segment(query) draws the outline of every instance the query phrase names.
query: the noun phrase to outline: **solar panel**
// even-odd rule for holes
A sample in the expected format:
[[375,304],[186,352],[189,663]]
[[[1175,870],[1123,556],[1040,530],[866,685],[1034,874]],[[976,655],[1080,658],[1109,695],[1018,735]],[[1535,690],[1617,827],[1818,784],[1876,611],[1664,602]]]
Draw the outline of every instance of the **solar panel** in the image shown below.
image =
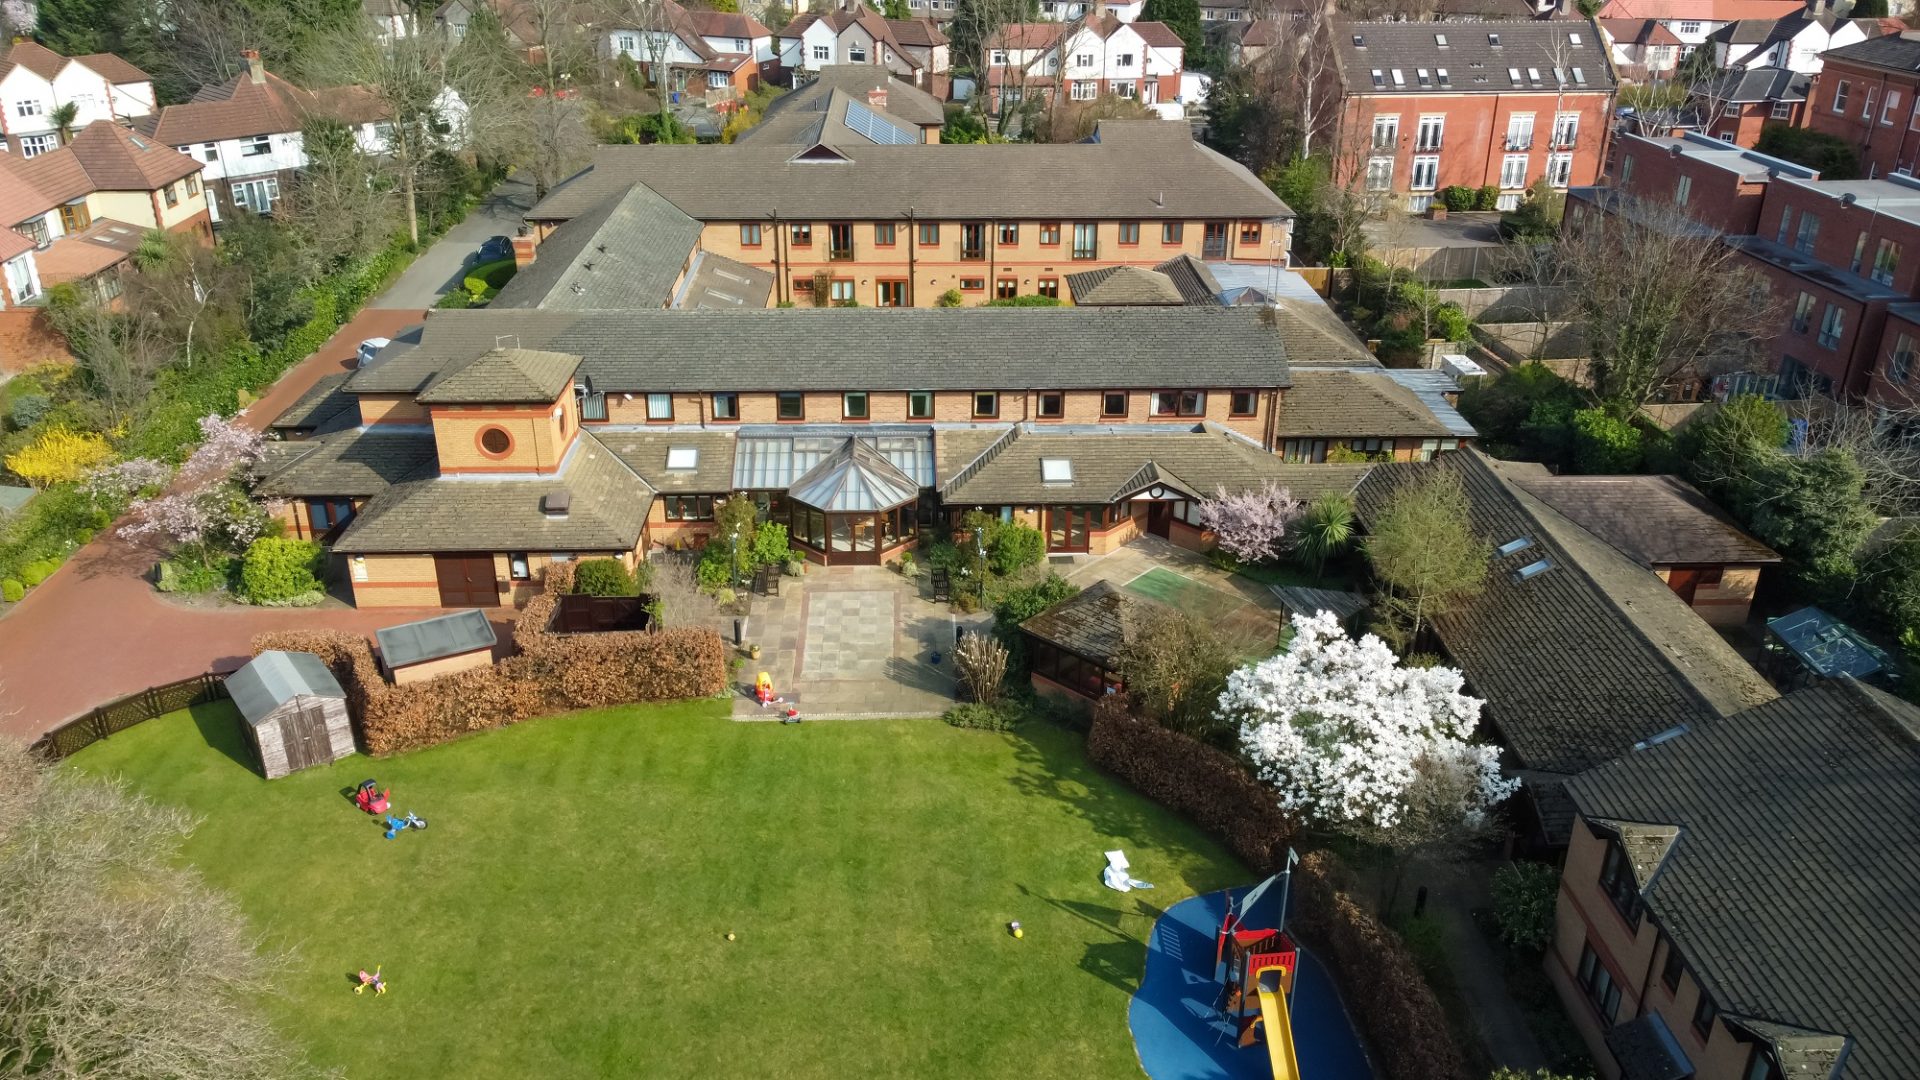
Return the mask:
[[860,103],[849,101],[846,106],[845,125],[879,145],[916,145],[922,141],[917,135],[906,131],[882,118]]

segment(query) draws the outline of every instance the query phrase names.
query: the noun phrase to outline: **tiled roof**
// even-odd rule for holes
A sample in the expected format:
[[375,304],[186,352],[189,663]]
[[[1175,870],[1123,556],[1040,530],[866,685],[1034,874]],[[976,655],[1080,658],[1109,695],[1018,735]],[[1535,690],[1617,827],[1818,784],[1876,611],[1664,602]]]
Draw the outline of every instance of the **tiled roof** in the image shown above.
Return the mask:
[[[952,503],[1110,503],[1159,483],[1194,497],[1210,497],[1222,488],[1239,492],[1273,478],[1302,500],[1330,492],[1351,492],[1368,469],[1365,465],[1291,465],[1238,436],[1207,425],[1022,425],[957,468],[942,489],[942,496]],[[1050,481],[1043,476],[1042,461],[1066,461],[1070,480]]]
[[1598,26],[1589,20],[1512,21],[1476,23],[1426,22],[1354,22],[1335,25],[1336,55],[1348,92],[1363,95],[1458,93],[1576,92],[1611,93],[1615,76]]
[[[594,434],[605,446],[659,492],[722,492],[731,490],[737,439],[733,433],[696,430],[682,431],[653,429],[638,431],[595,427]],[[695,452],[693,468],[667,469],[667,463],[670,450],[691,450]]]
[[96,191],[153,191],[200,171],[203,165],[165,145],[146,139],[112,122],[101,119],[78,131],[66,146],[19,163],[18,170],[37,189],[63,203]]
[[496,348],[482,354],[469,363],[451,371],[416,396],[421,404],[552,403],[571,385],[582,358],[569,353],[521,348]]
[[1243,47],[1268,47],[1280,44],[1287,39],[1284,26],[1278,19],[1258,19],[1247,25],[1239,40]]
[[[1494,547],[1525,539],[1527,547],[1494,558],[1481,595],[1433,620],[1440,640],[1478,694],[1488,699],[1488,714],[1524,768],[1572,775],[1612,758],[1656,734],[1762,703],[1776,696],[1771,687],[1658,578],[1528,495],[1509,479],[1511,474],[1539,474],[1542,470],[1488,459],[1474,449],[1441,454],[1433,463],[1377,466],[1359,487],[1355,506],[1363,523],[1379,515],[1395,487],[1434,469],[1458,476],[1466,495],[1473,533]],[[1517,572],[1542,560],[1549,566],[1523,579]]]
[[1647,568],[1675,564],[1759,564],[1780,562],[1780,555],[1741,530],[1726,513],[1676,476],[1567,476],[1525,477],[1516,481],[1524,490]]
[[384,114],[379,102],[365,89],[354,87],[326,88],[317,92],[301,88],[270,72],[264,72],[258,83],[245,71],[224,83],[203,87],[189,103],[162,107],[157,114],[141,125],[154,139],[174,147],[261,135],[300,132],[309,118],[326,117],[350,123],[367,123]]
[[686,12],[693,28],[702,36],[744,39],[748,40],[771,36],[772,31],[752,16],[737,12],[725,12],[697,9]]
[[689,310],[764,308],[771,305],[775,278],[771,271],[706,251],[696,251],[684,281],[671,302],[674,308]]
[[147,230],[114,219],[100,218],[82,232],[59,237],[35,258],[41,281],[45,286],[85,280],[128,260],[141,242]]
[[1354,332],[1325,302],[1318,299],[1306,300],[1283,296],[1275,299],[1273,308],[1275,325],[1287,348],[1290,358],[1298,358],[1295,363],[1335,363],[1345,366],[1378,366],[1378,361]]
[[1747,19],[1776,19],[1804,8],[1804,0],[1608,0],[1600,14],[1607,19],[1628,18],[1688,21],[1725,22]]
[[68,58],[35,42],[21,41],[16,43],[7,51],[5,65],[0,70],[0,77],[4,77],[13,67],[23,67],[42,78],[48,80],[53,80],[68,63]]
[[1659,20],[1643,19],[1607,18],[1598,20],[1599,24],[1611,38],[1620,43],[1640,46],[1655,45],[1681,45],[1680,39]]
[[1703,721],[1684,734],[1618,759],[1569,783],[1583,816],[1628,830],[1647,825],[1679,829],[1642,891],[1651,911],[1728,1021],[1820,1066],[1804,1075],[1855,1080],[1894,1080],[1911,1076],[1920,1055],[1920,946],[1911,930],[1920,920],[1920,797],[1920,709],[1848,679],[1818,684],[1733,716]]
[[1829,50],[1822,54],[1823,59],[1881,67],[1906,72],[1920,72],[1920,41],[1900,33],[1872,38],[1867,40]]
[[1180,305],[1186,302],[1181,292],[1168,275],[1138,266],[1113,266],[1066,275],[1065,280],[1074,304],[1078,306],[1135,306]]
[[1055,21],[1004,24],[990,40],[990,47],[1011,50],[1026,50],[1047,49],[1053,47],[1065,31],[1065,24]]
[[1754,67],[1725,73],[1718,82],[1705,92],[1704,96],[1726,103],[1742,103],[1807,100],[1810,87],[1810,77],[1784,68],[1774,67]]
[[933,48],[950,43],[949,39],[931,18],[922,17],[908,20],[886,20],[894,36],[901,45],[911,48]]
[[1447,437],[1456,435],[1419,401],[1413,392],[1380,374],[1302,368],[1295,373],[1281,406],[1278,429],[1281,438],[1331,438],[1408,436]]
[[496,346],[496,339],[509,338],[518,347],[559,351],[583,357],[580,372],[606,391],[924,390],[1141,388],[1198,386],[1258,388],[1288,385],[1288,354],[1262,309],[1193,308],[1067,309],[984,308],[553,311],[488,309],[436,312],[424,323],[420,344],[355,373],[347,387],[353,393],[411,393]]
[[538,246],[534,263],[521,268],[491,302],[496,307],[571,310],[665,307],[672,298],[672,290],[699,239],[702,226],[644,185],[635,184],[622,194],[563,224]]
[[0,228],[0,261],[10,260],[35,249],[36,245],[33,241],[9,228]]
[[0,209],[0,225],[10,226],[19,224],[59,205],[64,201],[39,189],[23,167],[27,162],[10,153],[0,155]]
[[272,421],[270,428],[309,430],[320,428],[350,412],[353,420],[358,420],[358,407],[356,398],[344,392],[343,386],[351,373],[341,372],[322,377],[310,389]]
[[1089,21],[1088,29],[1104,38],[1109,37],[1122,26],[1129,26],[1149,47],[1183,49],[1185,43],[1169,26],[1157,21],[1138,21],[1131,23],[1123,23],[1115,16],[1109,15],[1104,24]]
[[1103,121],[1089,141],[1067,144],[970,146],[961,151],[945,145],[888,145],[851,148],[851,164],[796,161],[790,144],[750,140],[728,146],[604,146],[597,148],[592,169],[555,189],[526,215],[532,221],[556,221],[577,217],[636,183],[645,183],[693,218],[703,221],[767,220],[770,215],[799,220],[905,218],[992,220],[1066,215],[1083,219],[1291,218],[1292,211],[1243,166],[1194,142],[1187,126],[1158,120]]
[[125,85],[151,81],[151,76],[131,63],[113,53],[97,53],[77,56],[73,59],[101,76],[114,85]]
[[878,65],[840,64],[823,68],[814,79],[802,87],[775,99],[768,107],[761,122],[743,133],[736,142],[763,141],[793,142],[792,131],[818,120],[818,114],[826,110],[830,94],[837,90],[864,104],[872,90],[885,89],[886,105],[881,112],[912,125],[922,126],[944,124],[944,106],[938,99],[914,86],[892,77],[886,69]]
[[[653,499],[653,490],[590,432],[580,431],[558,477],[532,479],[429,478],[397,485],[369,500],[333,547],[344,553],[440,552],[453,542],[465,550],[500,551],[606,552],[631,550],[637,543]],[[568,514],[552,518],[543,510],[543,499],[560,490],[571,495]]]
[[1188,254],[1182,254],[1159,264],[1154,267],[1156,271],[1167,276],[1188,305],[1219,305],[1222,286],[1205,263]]
[[1088,659],[1103,663],[1111,670],[1118,667],[1126,646],[1136,631],[1141,606],[1150,602],[1127,595],[1110,581],[1101,579],[1072,597],[1060,602],[1020,624],[1022,631]]
[[433,432],[422,427],[393,431],[374,428],[346,430],[301,441],[275,444],[256,469],[255,494],[265,497],[373,496],[392,486],[429,477],[437,471],[437,453]]

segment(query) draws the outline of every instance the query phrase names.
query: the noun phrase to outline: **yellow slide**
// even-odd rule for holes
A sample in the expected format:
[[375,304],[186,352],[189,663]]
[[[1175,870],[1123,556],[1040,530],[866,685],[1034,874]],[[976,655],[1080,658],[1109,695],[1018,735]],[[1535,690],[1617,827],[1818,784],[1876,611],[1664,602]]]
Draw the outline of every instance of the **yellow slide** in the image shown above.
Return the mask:
[[1299,1073],[1287,1002],[1283,991],[1270,991],[1263,987],[1258,992],[1265,1041],[1269,1051],[1274,1080],[1299,1080]]

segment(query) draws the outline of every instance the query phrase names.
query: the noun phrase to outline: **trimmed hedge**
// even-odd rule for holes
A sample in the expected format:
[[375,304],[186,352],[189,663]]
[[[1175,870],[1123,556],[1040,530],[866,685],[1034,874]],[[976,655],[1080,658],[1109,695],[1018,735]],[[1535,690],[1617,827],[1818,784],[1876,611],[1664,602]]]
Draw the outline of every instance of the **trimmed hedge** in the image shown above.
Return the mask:
[[1400,938],[1348,895],[1352,890],[1342,866],[1327,852],[1315,852],[1304,857],[1293,875],[1294,899],[1290,925],[1326,956],[1348,1012],[1367,1041],[1379,1080],[1466,1080],[1465,1062],[1455,1043],[1442,1006],[1422,976],[1416,959]]
[[545,632],[558,597],[571,585],[571,570],[562,564],[547,573],[546,592],[532,600],[515,624],[514,638],[522,653],[488,667],[398,686],[388,685],[365,637],[336,631],[297,631],[263,634],[252,640],[254,654],[275,649],[314,652],[329,666],[348,693],[350,712],[359,720],[362,743],[368,753],[378,755],[426,747],[465,735],[553,713],[646,701],[687,699],[715,695],[726,688],[729,672],[726,646],[712,629],[690,627],[651,632],[555,635]]
[[1249,775],[1233,757],[1182,734],[1131,715],[1126,694],[1109,694],[1096,704],[1087,743],[1088,758],[1156,802],[1187,817],[1223,841],[1233,853],[1262,875],[1283,867],[1288,845],[1297,832],[1296,823],[1278,808],[1278,794]]
[[259,605],[285,603],[321,590],[320,576],[325,566],[325,550],[319,542],[279,537],[261,537],[253,542],[244,555],[241,568],[242,588],[248,600]]

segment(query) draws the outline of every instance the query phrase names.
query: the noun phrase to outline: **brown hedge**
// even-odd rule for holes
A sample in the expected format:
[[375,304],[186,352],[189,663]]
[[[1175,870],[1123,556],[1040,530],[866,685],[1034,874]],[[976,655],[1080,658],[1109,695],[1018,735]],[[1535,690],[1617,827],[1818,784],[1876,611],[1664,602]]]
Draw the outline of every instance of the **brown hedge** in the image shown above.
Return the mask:
[[1463,1057],[1454,1042],[1443,1008],[1423,977],[1414,958],[1400,937],[1349,896],[1351,886],[1341,865],[1326,851],[1305,855],[1294,873],[1290,923],[1308,944],[1322,953],[1341,991],[1347,1011],[1365,1037],[1379,1080],[1464,1080],[1466,1071]]
[[260,635],[251,642],[255,654],[272,649],[314,652],[329,666],[348,693],[350,712],[358,720],[362,744],[369,754],[385,754],[436,744],[459,736],[557,712],[637,702],[697,698],[722,692],[728,681],[727,650],[720,636],[710,629],[687,627],[648,632],[560,635],[547,633],[556,591],[564,589],[571,575],[549,571],[547,591],[530,602],[514,626],[514,638],[520,654],[486,667],[401,686],[387,684],[366,638],[337,631],[294,631]]
[[1277,806],[1277,794],[1248,774],[1233,757],[1184,735],[1130,714],[1125,694],[1108,695],[1096,705],[1087,743],[1088,758],[1157,802],[1189,818],[1224,841],[1235,854],[1254,869],[1266,874],[1280,868],[1296,826]]

